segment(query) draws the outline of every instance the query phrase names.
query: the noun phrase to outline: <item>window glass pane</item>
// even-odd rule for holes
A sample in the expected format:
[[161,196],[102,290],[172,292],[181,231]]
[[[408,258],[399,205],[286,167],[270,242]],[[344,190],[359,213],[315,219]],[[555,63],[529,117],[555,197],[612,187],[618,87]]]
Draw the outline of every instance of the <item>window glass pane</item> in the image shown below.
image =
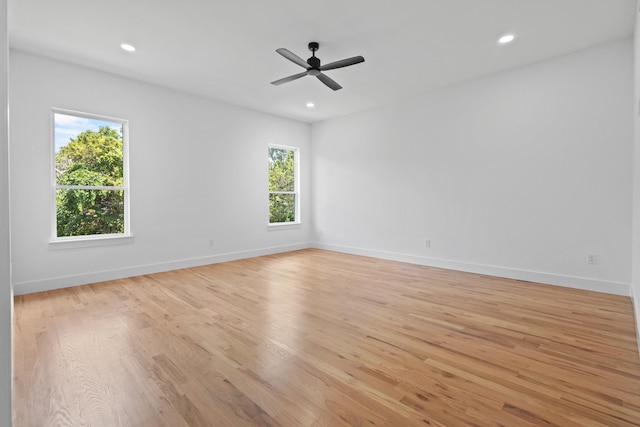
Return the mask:
[[61,185],[123,186],[123,123],[74,116],[57,113],[54,116],[56,184]]
[[295,222],[295,194],[277,194],[271,193],[269,196],[269,209],[270,223]]
[[109,234],[124,234],[124,192],[120,190],[91,190],[57,189],[56,194],[57,237]]
[[269,148],[269,191],[295,191],[295,160],[294,151],[280,148]]

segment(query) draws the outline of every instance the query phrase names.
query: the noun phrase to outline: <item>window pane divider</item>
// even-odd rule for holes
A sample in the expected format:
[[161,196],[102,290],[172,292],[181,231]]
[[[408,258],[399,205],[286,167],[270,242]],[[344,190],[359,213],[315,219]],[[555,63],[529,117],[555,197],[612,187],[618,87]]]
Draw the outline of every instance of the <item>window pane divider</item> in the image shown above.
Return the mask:
[[56,185],[56,189],[80,190],[105,190],[124,191],[126,187],[118,186],[94,186],[74,185]]

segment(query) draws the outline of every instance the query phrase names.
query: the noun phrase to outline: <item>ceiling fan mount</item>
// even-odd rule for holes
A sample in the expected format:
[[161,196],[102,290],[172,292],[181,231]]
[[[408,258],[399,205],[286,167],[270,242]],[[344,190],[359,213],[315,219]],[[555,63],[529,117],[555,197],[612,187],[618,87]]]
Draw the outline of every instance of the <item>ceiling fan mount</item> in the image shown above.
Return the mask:
[[317,77],[324,84],[335,91],[343,87],[322,72],[325,71],[349,66],[364,62],[363,56],[357,56],[330,63],[326,65],[321,65],[320,59],[315,56],[315,52],[319,49],[319,42],[309,42],[308,47],[313,55],[305,61],[301,58],[287,49],[283,48],[276,49],[276,52],[292,62],[306,69],[304,72],[271,82],[271,84],[278,85],[292,81],[308,75]]

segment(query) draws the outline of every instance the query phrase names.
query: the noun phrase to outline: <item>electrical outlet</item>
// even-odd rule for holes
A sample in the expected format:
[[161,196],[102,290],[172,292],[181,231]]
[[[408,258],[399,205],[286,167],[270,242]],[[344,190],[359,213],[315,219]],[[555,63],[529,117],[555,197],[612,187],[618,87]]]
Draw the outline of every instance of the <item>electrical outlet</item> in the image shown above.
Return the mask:
[[209,246],[212,247],[214,246],[214,239],[210,239],[209,242]]
[[587,257],[587,263],[590,265],[594,265],[598,264],[598,258],[597,254],[588,254]]
[[427,239],[426,239],[424,244],[426,248],[430,248],[431,246],[431,241]]

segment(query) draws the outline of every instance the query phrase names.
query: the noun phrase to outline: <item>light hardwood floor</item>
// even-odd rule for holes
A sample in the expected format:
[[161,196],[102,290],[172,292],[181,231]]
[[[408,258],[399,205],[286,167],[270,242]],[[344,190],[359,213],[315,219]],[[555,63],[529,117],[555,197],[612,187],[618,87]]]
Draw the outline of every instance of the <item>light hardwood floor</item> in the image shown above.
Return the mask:
[[307,250],[16,297],[15,305],[15,426],[379,426],[640,426],[640,367],[630,298],[483,276],[316,250]]

